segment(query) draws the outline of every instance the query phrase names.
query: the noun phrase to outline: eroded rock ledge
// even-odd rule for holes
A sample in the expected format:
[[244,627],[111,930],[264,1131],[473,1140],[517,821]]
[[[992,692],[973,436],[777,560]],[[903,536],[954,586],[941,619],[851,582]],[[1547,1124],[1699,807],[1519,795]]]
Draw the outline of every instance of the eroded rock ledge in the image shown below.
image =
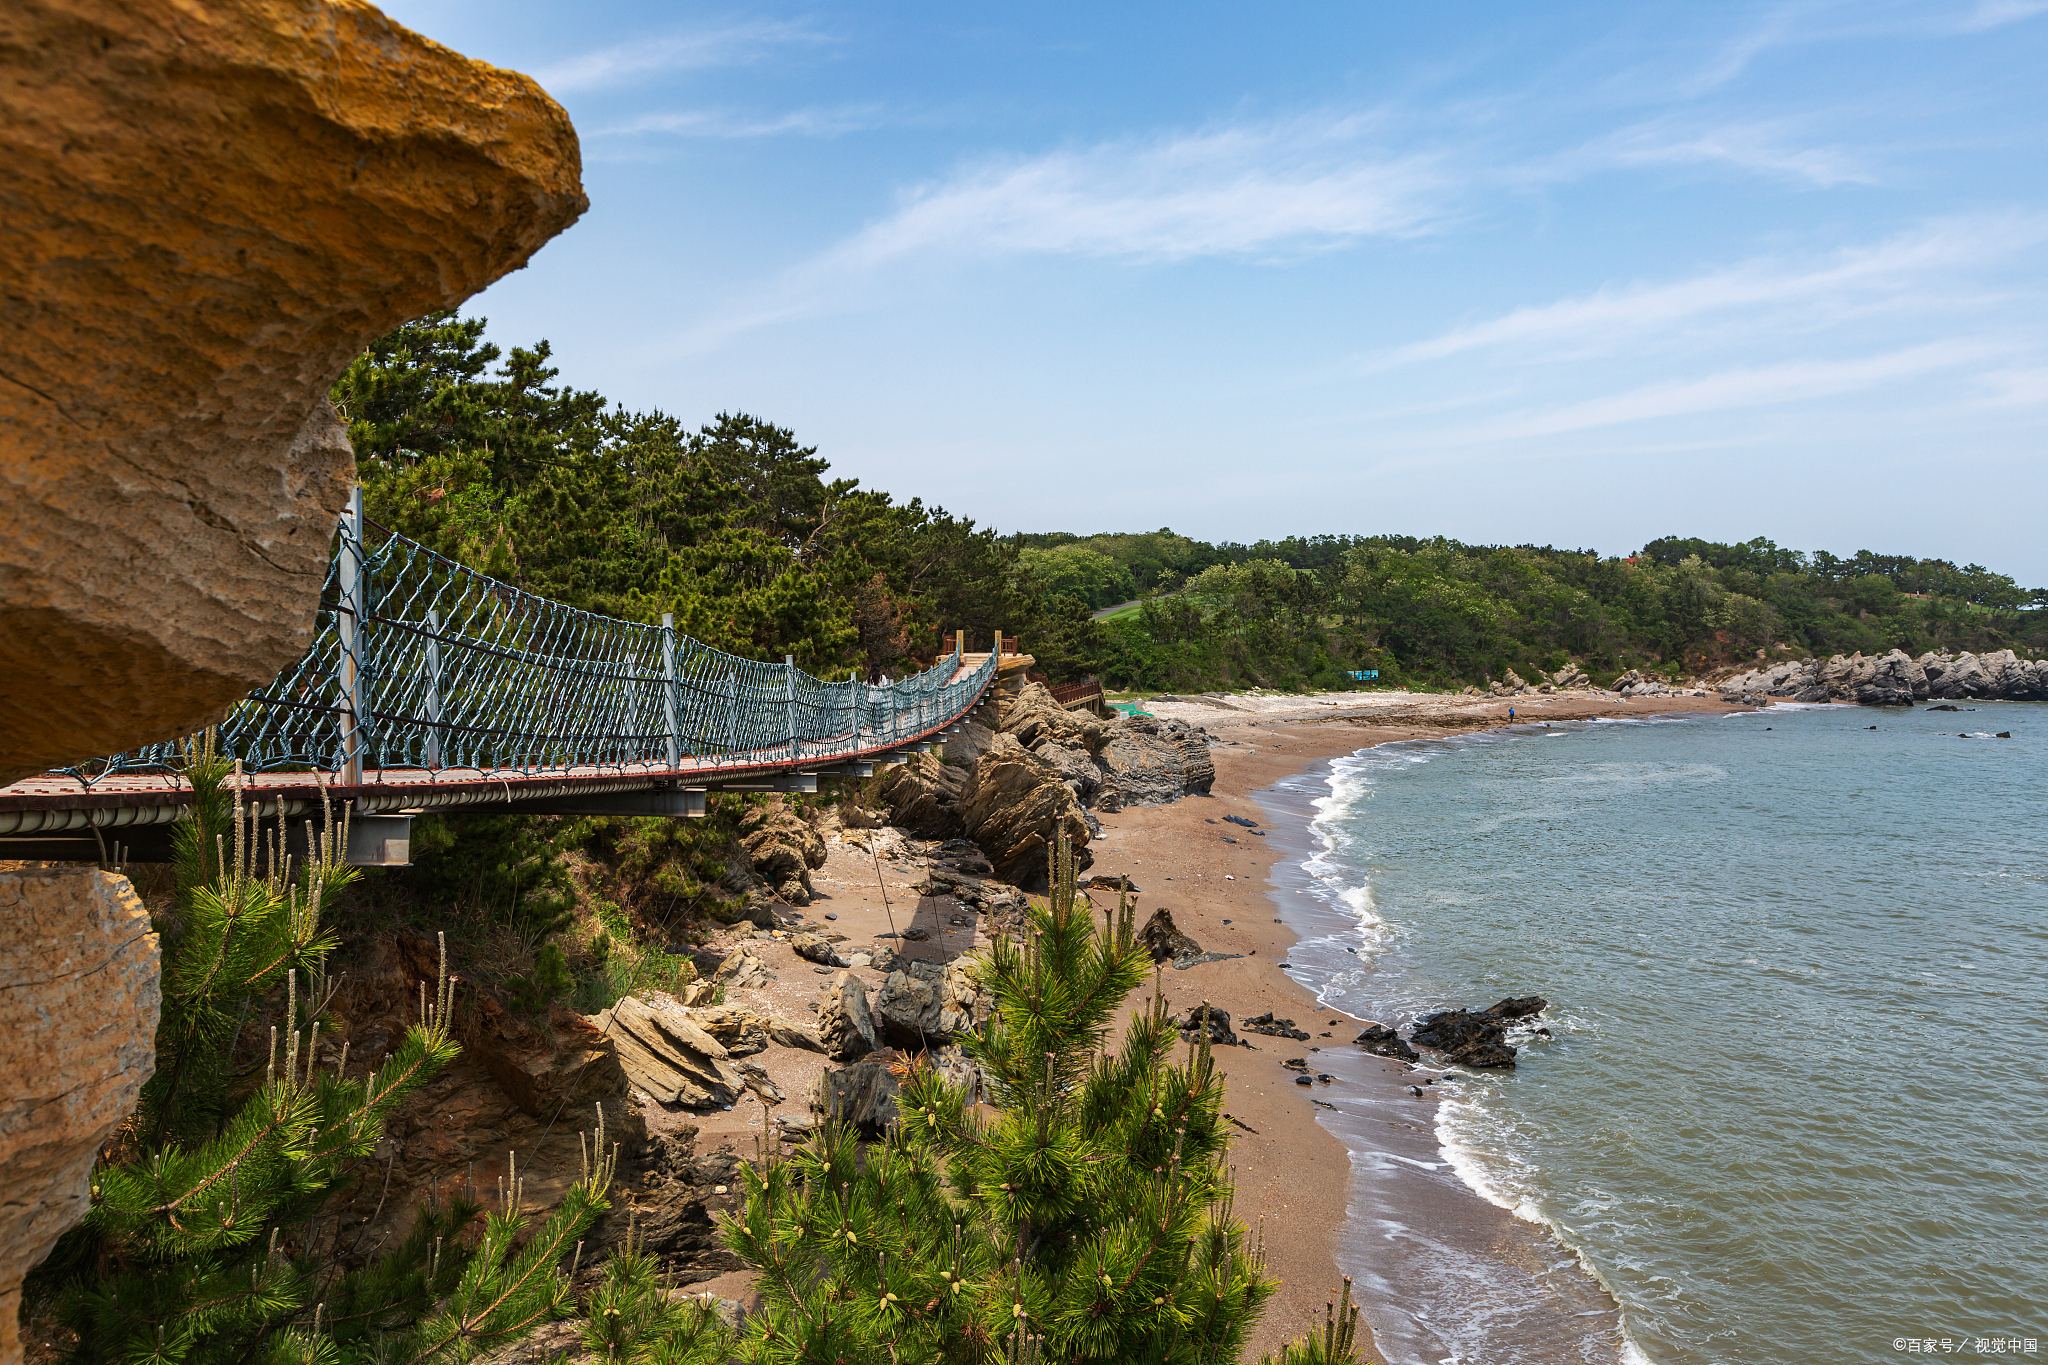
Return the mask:
[[325,393],[360,347],[404,319],[457,303],[524,262],[585,209],[577,139],[566,115],[531,79],[459,56],[352,0],[222,0],[202,6],[150,6],[106,0],[12,0],[0,16],[0,506],[0,785],[40,769],[187,733],[304,651],[354,458]]

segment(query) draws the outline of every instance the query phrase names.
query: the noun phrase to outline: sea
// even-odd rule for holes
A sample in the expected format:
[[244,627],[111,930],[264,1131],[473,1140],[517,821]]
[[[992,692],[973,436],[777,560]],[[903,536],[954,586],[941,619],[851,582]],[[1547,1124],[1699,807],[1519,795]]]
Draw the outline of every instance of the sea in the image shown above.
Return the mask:
[[1512,1072],[1398,1068],[1328,1042],[1316,1056],[1334,1075],[1317,1116],[1351,1147],[1354,1185],[1339,1263],[1360,1281],[1380,1348],[1391,1362],[1817,1365],[1936,1355],[2039,1359],[2048,1329],[2048,704],[1978,702],[1947,710],[1778,705],[1758,712],[1558,723],[1380,746],[1321,766],[1263,794],[1277,841],[1293,847],[1273,876],[1279,913],[1300,935],[1287,968],[1333,1012],[1403,1026],[1431,1011],[1537,993],[1550,1007],[1513,1037],[1521,1056]]

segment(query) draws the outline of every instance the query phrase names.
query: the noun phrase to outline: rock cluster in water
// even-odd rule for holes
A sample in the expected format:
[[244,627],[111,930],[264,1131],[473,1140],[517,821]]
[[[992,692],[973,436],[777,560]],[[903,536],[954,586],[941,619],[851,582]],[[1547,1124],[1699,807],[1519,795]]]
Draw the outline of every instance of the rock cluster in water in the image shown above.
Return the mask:
[[1790,661],[1742,673],[1718,684],[1723,699],[1783,698],[1801,702],[1853,701],[1864,705],[1908,705],[1927,699],[1958,700],[1967,699],[2048,700],[2048,660],[2023,660],[2008,649],[1983,654],[1928,652],[1914,658],[1897,649],[1881,656],[1854,655]]

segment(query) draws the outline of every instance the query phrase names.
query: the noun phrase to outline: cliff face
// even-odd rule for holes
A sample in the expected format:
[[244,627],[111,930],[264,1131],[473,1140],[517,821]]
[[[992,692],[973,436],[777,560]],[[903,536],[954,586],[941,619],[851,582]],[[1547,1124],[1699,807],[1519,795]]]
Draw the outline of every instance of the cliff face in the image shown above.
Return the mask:
[[1981,654],[1930,652],[1914,658],[1897,649],[1883,656],[1849,656],[1791,661],[1739,674],[1718,684],[1726,699],[1763,696],[1807,702],[1850,701],[1873,705],[1908,705],[1928,699],[1982,699],[2033,700],[2048,699],[2048,660],[2022,660],[2010,649]]
[[154,1038],[159,1012],[158,944],[145,911],[125,878],[87,867],[0,872],[0,1075],[7,1079],[0,1105],[0,1362],[21,1359],[17,1320],[23,1277],[88,1210],[90,1172],[99,1146],[129,1114],[154,1066]]
[[361,345],[403,320],[462,300],[526,260],[585,210],[578,143],[565,113],[528,78],[460,57],[352,0],[222,0],[204,5],[145,5],[108,0],[13,0],[0,10],[0,511],[0,785],[42,768],[187,733],[272,676],[305,649],[354,459],[325,392]]

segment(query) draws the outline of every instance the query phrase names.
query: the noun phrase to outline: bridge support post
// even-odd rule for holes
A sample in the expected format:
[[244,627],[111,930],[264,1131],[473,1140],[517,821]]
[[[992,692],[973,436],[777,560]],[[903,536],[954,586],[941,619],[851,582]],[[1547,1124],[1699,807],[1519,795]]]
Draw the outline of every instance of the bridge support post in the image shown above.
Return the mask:
[[662,613],[663,691],[667,764],[671,770],[679,769],[681,753],[678,707],[678,692],[679,684],[676,659],[676,642],[673,613]]
[[428,723],[424,746],[425,764],[429,770],[438,770],[443,767],[441,723],[444,719],[442,703],[442,666],[439,635],[440,617],[438,610],[428,610],[424,616],[429,633],[425,645],[425,677],[424,718]]
[[361,487],[352,487],[343,520],[338,567],[340,601],[338,614],[340,704],[342,709],[340,785],[361,786],[367,734],[363,701],[363,635],[366,619],[363,585],[362,543],[363,521]]
[[794,692],[794,679],[795,669],[792,655],[785,655],[784,663],[785,669],[784,680],[785,726],[787,734],[787,748],[790,758],[794,760],[799,756],[799,745]]
[[852,740],[852,751],[857,752],[861,749],[861,728],[865,717],[864,694],[864,679],[856,672],[850,681],[849,692],[852,712],[850,728]]

